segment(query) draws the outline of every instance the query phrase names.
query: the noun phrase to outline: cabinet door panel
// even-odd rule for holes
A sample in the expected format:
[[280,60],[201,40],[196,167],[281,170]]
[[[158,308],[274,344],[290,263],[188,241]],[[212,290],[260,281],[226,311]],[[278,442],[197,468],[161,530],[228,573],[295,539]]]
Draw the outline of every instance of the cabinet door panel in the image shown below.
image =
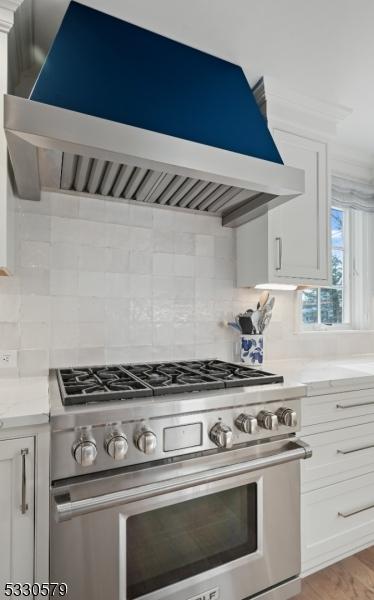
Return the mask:
[[327,155],[326,144],[275,129],[273,133],[274,138],[285,164],[303,169],[305,173],[305,193],[288,201],[270,212],[269,258],[272,263],[272,270],[275,278],[296,278],[304,280],[328,281],[328,249],[329,245],[328,222],[327,170],[326,165]]
[[[0,531],[1,549],[0,572],[0,598],[2,598],[5,582],[33,583],[34,565],[34,437],[0,441]],[[24,508],[22,513],[22,500],[24,500]]]

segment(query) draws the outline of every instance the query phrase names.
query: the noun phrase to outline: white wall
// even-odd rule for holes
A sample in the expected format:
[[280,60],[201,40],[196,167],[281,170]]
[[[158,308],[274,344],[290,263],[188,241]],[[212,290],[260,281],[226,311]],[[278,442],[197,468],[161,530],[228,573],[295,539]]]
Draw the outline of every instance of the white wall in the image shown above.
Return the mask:
[[[220,323],[257,302],[257,291],[235,289],[234,230],[221,227],[220,219],[181,212],[44,192],[42,202],[18,201],[16,228],[18,234],[15,277],[0,277],[0,350],[18,350],[19,373],[23,375],[46,372],[49,367],[127,361],[146,361],[218,356],[223,359],[232,359],[237,339],[235,334],[223,327]],[[277,293],[274,314],[266,340],[267,359],[333,356],[369,352],[374,349],[374,334],[363,332],[348,334],[317,333],[295,334],[296,293]]]
[[220,219],[140,206],[55,194],[44,193],[41,202],[19,201],[19,211],[16,216],[18,234],[16,275],[12,278],[0,278],[0,348],[19,350],[19,365],[21,374],[33,373],[54,366],[126,361],[178,359],[209,356],[232,357],[233,334],[219,325],[220,321],[232,316],[232,312],[241,308],[240,300],[249,296],[249,292],[234,290],[234,230],[221,228]]

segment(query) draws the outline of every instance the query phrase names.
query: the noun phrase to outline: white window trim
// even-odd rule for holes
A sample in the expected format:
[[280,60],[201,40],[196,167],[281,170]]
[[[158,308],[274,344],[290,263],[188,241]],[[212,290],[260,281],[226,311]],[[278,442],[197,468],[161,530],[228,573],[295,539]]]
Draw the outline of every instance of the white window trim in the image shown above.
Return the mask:
[[[336,208],[345,212],[343,233],[345,245],[344,252],[344,271],[345,275],[343,291],[344,301],[343,309],[344,313],[344,323],[327,325],[320,323],[305,324],[302,319],[302,290],[298,291],[296,304],[297,312],[297,329],[299,333],[349,331],[367,328],[369,320],[369,312],[368,307],[362,305],[365,296],[361,284],[359,292],[358,280],[367,280],[367,263],[366,258],[368,250],[368,230],[367,223],[362,212],[351,209],[334,202],[330,209]],[[328,246],[331,258],[331,239]],[[335,287],[327,285],[318,287],[323,288]]]

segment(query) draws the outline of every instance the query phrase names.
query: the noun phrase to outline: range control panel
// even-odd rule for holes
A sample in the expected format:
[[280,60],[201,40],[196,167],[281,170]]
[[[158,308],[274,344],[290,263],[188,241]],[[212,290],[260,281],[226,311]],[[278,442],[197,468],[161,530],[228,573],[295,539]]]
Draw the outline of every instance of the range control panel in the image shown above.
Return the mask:
[[279,402],[220,409],[174,416],[109,423],[92,426],[88,424],[68,431],[55,431],[52,437],[52,476],[53,480],[81,474],[137,464],[188,454],[215,449],[229,450],[237,445],[295,432],[299,429],[300,417],[300,400],[291,400],[286,403]]

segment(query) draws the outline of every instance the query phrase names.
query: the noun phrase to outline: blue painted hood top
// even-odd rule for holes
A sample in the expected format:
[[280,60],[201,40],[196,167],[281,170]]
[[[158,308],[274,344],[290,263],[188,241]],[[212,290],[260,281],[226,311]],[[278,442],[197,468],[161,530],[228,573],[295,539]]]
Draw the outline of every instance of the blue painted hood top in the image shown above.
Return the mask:
[[216,147],[282,164],[282,160],[279,154],[241,68],[236,65],[75,2],[71,2],[31,95],[32,100]]

